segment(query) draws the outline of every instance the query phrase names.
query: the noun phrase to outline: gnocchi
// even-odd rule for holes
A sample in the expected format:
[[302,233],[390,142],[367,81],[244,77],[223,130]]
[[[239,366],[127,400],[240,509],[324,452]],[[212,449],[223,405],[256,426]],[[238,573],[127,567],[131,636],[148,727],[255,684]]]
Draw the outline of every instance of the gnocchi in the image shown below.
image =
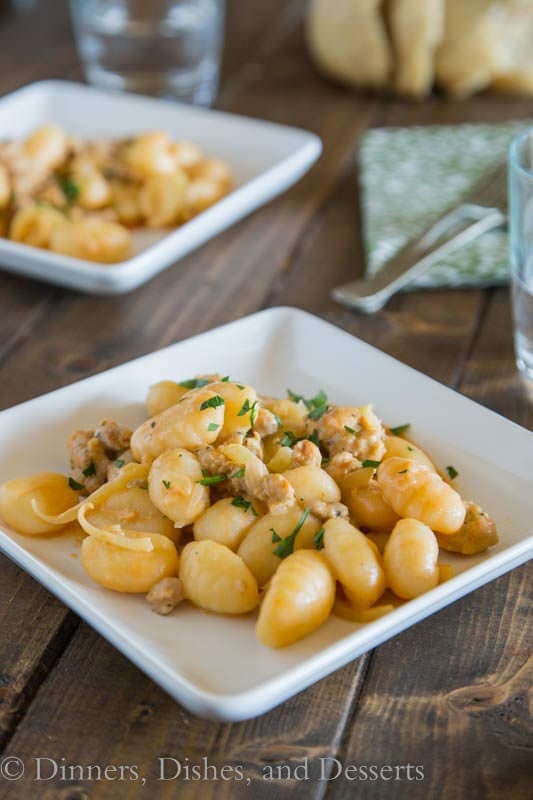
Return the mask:
[[48,522],[39,517],[35,512],[35,504],[44,514],[54,516],[60,514],[77,505],[78,497],[75,491],[70,487],[66,477],[56,473],[43,473],[32,477],[10,480],[0,486],[0,515],[6,523],[19,532],[28,535],[38,535],[57,530],[61,523]]
[[194,538],[198,541],[207,540],[216,541],[235,551],[257,518],[258,514],[252,503],[241,497],[232,498],[228,497],[219,500],[205,510],[196,520],[193,527]]
[[399,598],[412,599],[434,588],[439,582],[438,556],[439,552],[438,543],[434,533],[427,525],[415,519],[409,519],[403,518],[396,524],[385,546],[383,559],[388,585]]
[[324,524],[324,547],[323,551],[334,575],[340,583],[347,597],[359,608],[370,608],[379,598],[385,590],[385,575],[379,554],[376,550],[375,545],[360,531],[344,519],[331,519]]
[[182,553],[179,575],[182,584],[185,597],[201,608],[219,613],[240,614],[253,610],[258,605],[258,589],[256,580],[242,559],[228,548],[218,542],[211,540],[187,543]]
[[286,646],[308,635],[325,622],[331,612],[335,597],[335,582],[325,559],[320,553],[310,550],[298,550],[281,563],[273,578],[262,603],[256,627],[257,636],[263,644],[276,648]]
[[130,531],[125,539],[133,542],[147,539],[152,546],[148,552],[139,551],[101,540],[90,535],[82,541],[81,552],[82,564],[88,575],[97,583],[107,589],[125,593],[146,593],[163,578],[176,576],[178,569],[178,554],[174,544],[168,537],[155,533]]
[[460,495],[436,473],[432,472],[429,468],[409,459],[392,457],[382,462],[377,473],[377,481],[385,499],[399,516],[415,518],[429,526],[435,531],[444,534],[451,534],[460,529],[464,521],[466,510]]
[[185,449],[172,449],[164,452],[155,460],[151,466],[148,478],[148,488],[151,500],[156,508],[169,519],[173,521],[176,527],[181,528],[193,523],[209,506],[209,489],[200,483],[202,479],[202,473],[197,457]]
[[[270,579],[280,564],[281,558],[275,553],[280,551],[279,546],[289,537],[293,537],[292,545],[293,549],[314,548],[313,539],[320,529],[320,525],[317,519],[311,514],[307,515],[298,529],[303,516],[300,508],[293,508],[283,514],[266,514],[255,522],[247,532],[238,550],[238,554],[242,557],[256,578],[260,586],[264,586]],[[295,535],[294,532],[298,528]]]
[[[81,562],[88,576],[105,590],[146,595],[147,607],[178,622],[182,607],[189,604],[213,614],[243,615],[257,610],[256,635],[263,645],[276,648],[290,645],[322,626],[331,613],[357,624],[372,623],[404,602],[422,595],[453,574],[452,564],[438,564],[441,550],[472,556],[498,543],[495,522],[475,502],[467,501],[443,478],[427,453],[401,435],[407,427],[387,428],[370,405],[340,406],[330,402],[323,390],[309,400],[290,391],[287,398],[263,397],[254,387],[215,373],[182,380],[162,380],[150,386],[146,400],[147,419],[134,430],[107,417],[87,430],[75,430],[69,438],[70,476],[48,473],[8,481],[0,486],[0,516],[14,530],[27,535],[71,534],[71,522],[87,535],[81,544]],[[139,192],[142,181],[160,185],[173,180],[179,168],[189,181],[197,177],[226,186],[228,178],[222,166],[215,161],[202,168],[202,157],[193,145],[177,149],[167,137],[147,135],[126,146],[121,158],[136,179],[129,185]],[[80,224],[52,207],[27,207],[15,221],[34,235],[54,238],[62,227]],[[43,157],[46,161],[59,151],[59,139],[53,146]],[[97,156],[97,164],[106,164],[105,147]],[[96,187],[93,194],[86,203],[98,203]],[[119,176],[106,177],[112,189]]]

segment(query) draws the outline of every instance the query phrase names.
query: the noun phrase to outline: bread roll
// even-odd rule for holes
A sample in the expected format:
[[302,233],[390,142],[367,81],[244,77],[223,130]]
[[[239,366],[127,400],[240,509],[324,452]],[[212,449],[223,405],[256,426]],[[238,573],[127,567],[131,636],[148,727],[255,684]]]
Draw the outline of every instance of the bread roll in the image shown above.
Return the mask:
[[436,48],[441,43],[444,32],[444,18],[445,0],[391,0],[388,7],[389,26],[392,38],[395,58],[395,66],[393,78],[393,86],[399,93],[418,98],[422,98],[430,93],[434,80],[434,65]]
[[380,8],[381,4],[380,0],[311,0],[307,21],[307,38],[311,56],[319,68],[331,77],[350,85],[362,88],[384,88],[388,84],[392,66],[392,54]]

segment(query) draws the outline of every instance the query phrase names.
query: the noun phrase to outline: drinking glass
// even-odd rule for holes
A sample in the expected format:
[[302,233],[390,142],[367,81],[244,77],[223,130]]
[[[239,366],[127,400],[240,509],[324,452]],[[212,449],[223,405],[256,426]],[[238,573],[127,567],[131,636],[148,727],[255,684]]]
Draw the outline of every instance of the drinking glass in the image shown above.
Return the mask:
[[533,382],[533,128],[517,137],[511,145],[509,161],[511,274],[514,323],[514,337],[517,366],[522,375]]
[[200,105],[210,105],[217,93],[224,24],[224,0],[70,0],[71,11],[75,35],[86,78],[89,82],[107,89],[117,89],[175,98]]

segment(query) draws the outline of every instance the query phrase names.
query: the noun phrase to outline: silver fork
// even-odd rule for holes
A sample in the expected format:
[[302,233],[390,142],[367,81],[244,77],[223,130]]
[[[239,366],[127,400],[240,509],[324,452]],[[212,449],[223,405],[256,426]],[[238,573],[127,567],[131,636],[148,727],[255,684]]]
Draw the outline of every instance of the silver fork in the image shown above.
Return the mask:
[[410,241],[380,269],[376,275],[370,278],[357,280],[335,288],[332,293],[333,298],[343,304],[367,313],[372,313],[381,309],[394,294],[413,280],[429,271],[436,262],[487,232],[506,224],[507,216],[507,164],[500,164],[495,170],[481,179],[468,194],[460,205],[449,210],[424,230],[421,235]]

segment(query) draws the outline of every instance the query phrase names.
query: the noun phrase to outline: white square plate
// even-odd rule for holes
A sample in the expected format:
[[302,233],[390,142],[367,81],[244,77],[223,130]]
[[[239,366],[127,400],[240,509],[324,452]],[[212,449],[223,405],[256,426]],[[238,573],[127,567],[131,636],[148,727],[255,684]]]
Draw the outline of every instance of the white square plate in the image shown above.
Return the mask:
[[247,381],[266,394],[284,394],[288,387],[308,395],[322,387],[336,402],[361,404],[372,400],[378,413],[392,426],[411,421],[413,439],[428,449],[441,467],[451,463],[459,470],[458,487],[465,496],[477,500],[496,520],[501,538],[499,545],[479,557],[465,558],[446,553],[444,561],[453,563],[458,574],[447,582],[372,623],[360,626],[333,617],[311,636],[287,648],[275,651],[261,645],[255,637],[253,615],[237,618],[207,614],[185,604],[167,618],[156,616],[141,597],[116,594],[94,585],[71,554],[79,548],[67,537],[35,539],[0,530],[0,548],[67,604],[188,709],[200,715],[236,721],[258,715],[419,620],[528,559],[532,551],[533,434],[439,384],[342,331],[302,311],[280,308],[261,312],[0,413],[0,480],[43,470],[66,470],[65,441],[74,427],[89,428],[108,415],[133,426],[143,420],[143,403],[148,385],[162,378],[180,378],[216,371]]
[[236,185],[232,192],[205,212],[173,231],[135,231],[133,237],[134,256],[128,260],[114,265],[103,265],[50,252],[0,238],[0,264],[3,268],[50,282],[97,294],[125,293],[141,285],[186,254],[293,185],[317,159],[321,151],[320,138],[303,130],[216,111],[196,108],[188,105],[124,93],[110,93],[81,84],[59,81],[46,81],[33,84],[0,99],[0,137],[24,137],[40,125],[51,122],[61,125],[68,133],[86,137],[105,136],[122,137],[149,130],[163,129],[176,138],[194,140],[209,154],[224,159],[232,168]]

